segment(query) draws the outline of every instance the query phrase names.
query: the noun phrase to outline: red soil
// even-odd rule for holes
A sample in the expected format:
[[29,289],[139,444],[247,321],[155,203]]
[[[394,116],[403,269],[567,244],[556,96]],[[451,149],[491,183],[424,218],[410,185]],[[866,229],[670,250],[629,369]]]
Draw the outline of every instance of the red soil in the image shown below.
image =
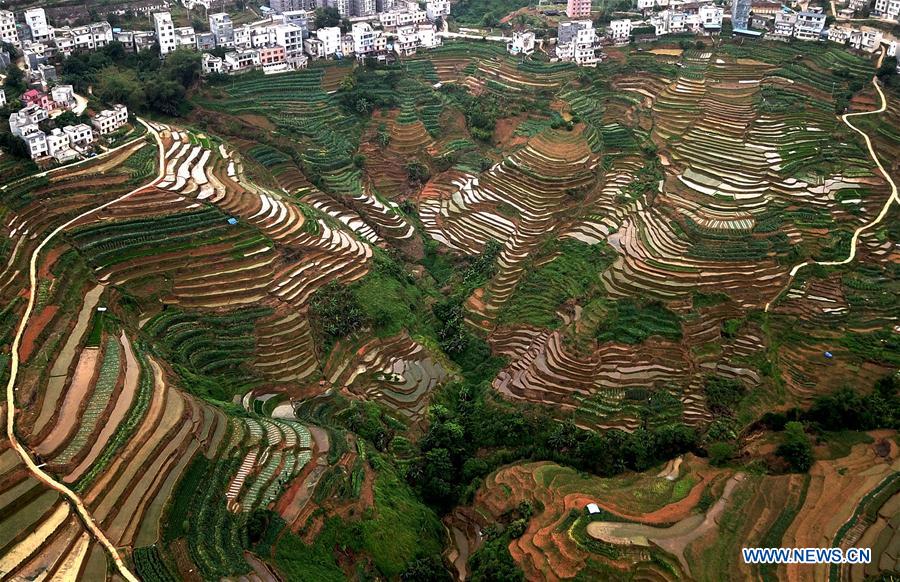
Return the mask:
[[35,342],[40,334],[46,326],[53,318],[58,310],[58,306],[54,305],[48,305],[38,314],[29,320],[29,324],[22,337],[20,348],[20,359],[23,363],[27,361],[35,348]]

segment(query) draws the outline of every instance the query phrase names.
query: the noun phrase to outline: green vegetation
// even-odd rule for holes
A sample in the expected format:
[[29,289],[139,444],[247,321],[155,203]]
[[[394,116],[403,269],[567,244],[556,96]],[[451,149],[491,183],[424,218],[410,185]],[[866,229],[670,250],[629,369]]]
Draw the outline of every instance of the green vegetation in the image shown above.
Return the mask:
[[658,302],[646,301],[640,302],[630,299],[622,299],[613,303],[606,317],[600,325],[597,334],[597,339],[602,342],[607,341],[612,341],[630,344],[640,343],[653,336],[660,336],[667,339],[676,340],[681,339],[681,329],[678,316],[669,310],[662,304]]

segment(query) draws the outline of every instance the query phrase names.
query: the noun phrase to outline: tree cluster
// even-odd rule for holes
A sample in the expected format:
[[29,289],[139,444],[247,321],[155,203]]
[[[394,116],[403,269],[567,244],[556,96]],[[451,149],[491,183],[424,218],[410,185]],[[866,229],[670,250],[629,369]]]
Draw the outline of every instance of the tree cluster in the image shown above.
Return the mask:
[[186,112],[188,104],[185,98],[187,90],[200,78],[200,55],[194,51],[179,49],[167,55],[164,61],[159,60],[158,51],[154,48],[135,54],[126,52],[120,43],[114,42],[96,51],[74,53],[62,63],[62,77],[78,91],[84,93],[91,89],[96,97],[107,103],[125,103],[132,112],[150,111],[171,116],[179,116]]

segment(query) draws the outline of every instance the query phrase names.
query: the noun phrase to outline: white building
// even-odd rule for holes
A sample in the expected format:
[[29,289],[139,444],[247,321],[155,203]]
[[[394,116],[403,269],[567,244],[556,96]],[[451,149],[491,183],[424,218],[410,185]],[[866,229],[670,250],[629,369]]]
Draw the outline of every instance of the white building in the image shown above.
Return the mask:
[[846,45],[850,38],[852,31],[852,27],[832,26],[827,30],[828,40],[839,44]]
[[178,27],[174,29],[177,48],[185,48],[195,50],[196,48],[196,36],[195,29],[191,26],[184,27]]
[[128,114],[126,106],[122,104],[117,104],[111,109],[104,110],[93,117],[92,124],[97,130],[100,135],[104,135],[112,132],[126,124],[128,121]]
[[54,157],[57,161],[62,162],[69,161],[77,157],[77,153],[71,147],[69,135],[59,128],[54,128],[46,137],[47,149],[49,155]]
[[875,0],[874,11],[876,14],[891,20],[897,20],[900,15],[900,0]]
[[48,145],[45,133],[35,127],[35,129],[27,134],[22,136],[28,147],[30,157],[34,160],[48,155]]
[[383,28],[391,28],[413,24],[424,23],[427,19],[427,13],[417,8],[412,10],[395,10],[383,12],[379,14],[379,21]]
[[387,41],[383,31],[373,29],[369,23],[363,22],[353,24],[350,33],[353,39],[353,51],[358,58],[363,58],[369,55],[377,54],[386,51],[387,45]]
[[882,31],[871,27],[863,27],[860,29],[855,29],[851,31],[849,43],[852,48],[868,52],[873,52],[879,49],[882,41],[883,35]]
[[66,109],[73,109],[77,104],[74,92],[72,85],[57,85],[51,89],[51,99],[56,107]]
[[234,73],[252,69],[257,67],[261,64],[259,49],[240,49],[226,54],[225,53],[223,65],[224,71],[228,73]]
[[704,4],[698,10],[699,24],[706,32],[713,32],[721,30],[724,13],[724,11],[722,7],[711,4]]
[[274,27],[274,39],[275,44],[284,47],[287,57],[295,57],[303,54],[303,30],[300,26],[289,23],[287,24],[279,24]]
[[232,21],[227,13],[222,12],[209,15],[209,27],[216,40],[216,46],[221,47],[229,47],[234,46],[234,29]]
[[376,4],[375,0],[353,0],[352,7],[353,16],[358,17],[365,17],[374,16],[376,13]]
[[209,53],[202,53],[201,70],[202,74],[206,75],[214,73],[224,73],[223,63],[223,59]]
[[5,94],[5,90],[1,89],[0,90],[0,107],[4,107],[7,103],[6,95]]
[[15,16],[13,12],[5,10],[0,10],[0,41],[8,43],[20,48],[21,44],[17,30]]
[[791,11],[783,11],[775,14],[775,18],[773,35],[785,39],[792,37],[794,33],[794,29],[797,21],[797,14]]
[[21,137],[29,132],[29,127],[32,126],[37,130],[37,124],[49,117],[47,111],[35,105],[29,105],[10,115],[9,122],[10,132],[14,135]]
[[158,12],[153,14],[154,27],[159,50],[161,55],[165,55],[177,49],[178,44],[173,23],[170,12]]
[[305,52],[314,59],[330,57],[341,51],[341,43],[342,35],[339,27],[323,27],[315,31],[312,36],[304,41]]
[[85,147],[94,142],[94,135],[91,127],[83,123],[75,125],[66,126],[62,129],[69,136],[69,142],[74,146],[81,147]]
[[426,14],[428,19],[433,21],[439,18],[444,18],[450,14],[451,8],[449,0],[428,0],[426,3]]
[[615,43],[619,44],[628,42],[632,31],[632,23],[629,19],[611,20],[608,29],[608,35]]
[[813,41],[818,41],[825,25],[826,15],[820,12],[815,12],[805,11],[797,13],[797,20],[794,29],[794,37],[800,40]]
[[598,39],[592,21],[588,20],[561,22],[558,28],[558,37],[556,49],[557,56],[560,60],[573,62],[582,66],[595,66],[600,59]]
[[748,30],[749,24],[749,18],[752,5],[752,0],[732,0],[732,17],[731,22],[734,30]]
[[534,52],[535,46],[535,37],[534,33],[529,31],[530,32],[514,32],[511,40],[507,42],[507,51],[513,55],[530,55]]
[[418,25],[410,25],[402,27],[398,27],[393,47],[395,52],[401,56],[409,56],[414,54],[418,48],[432,48],[440,45],[440,39],[436,35],[435,27],[431,24],[422,24]]
[[30,29],[32,41],[37,42],[46,42],[50,40],[52,35],[52,29],[49,25],[46,18],[46,14],[43,8],[32,8],[24,12],[25,25]]
[[326,0],[325,4],[329,7],[335,8],[337,10],[341,17],[351,17],[352,7],[351,0]]

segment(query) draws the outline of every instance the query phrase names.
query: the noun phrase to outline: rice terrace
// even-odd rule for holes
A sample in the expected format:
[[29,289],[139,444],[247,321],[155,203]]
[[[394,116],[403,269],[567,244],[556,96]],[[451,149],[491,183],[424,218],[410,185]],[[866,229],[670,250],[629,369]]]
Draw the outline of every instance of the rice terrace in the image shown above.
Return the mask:
[[[22,39],[2,39],[11,61],[0,86],[10,131],[0,131],[0,408],[7,428],[0,442],[0,580],[254,581],[764,580],[852,582],[900,580],[900,84],[895,18],[838,16],[834,3],[797,7],[797,13],[829,15],[829,26],[876,26],[879,36],[869,50],[838,42],[764,36],[738,26],[739,6],[718,7],[719,29],[662,34],[660,6],[588,2],[584,19],[566,18],[580,0],[553,7],[520,0],[431,2],[382,10],[367,19],[365,2],[224,3],[221,14],[174,4],[164,12],[105,15],[116,28],[155,25],[150,48],[123,47],[123,34],[89,49],[63,50],[80,8],[49,1],[50,39],[42,42],[34,8],[11,15]],[[750,562],[742,548],[839,548],[844,558],[866,548],[867,561]],[[609,29],[586,53],[566,37],[577,23]],[[167,48],[166,27],[197,36],[193,48]],[[239,30],[275,39],[239,49]],[[387,49],[359,49],[362,37],[387,40]],[[223,15],[235,38],[222,49]],[[214,48],[199,49],[203,34],[214,36]],[[290,33],[303,30],[295,56]]]

